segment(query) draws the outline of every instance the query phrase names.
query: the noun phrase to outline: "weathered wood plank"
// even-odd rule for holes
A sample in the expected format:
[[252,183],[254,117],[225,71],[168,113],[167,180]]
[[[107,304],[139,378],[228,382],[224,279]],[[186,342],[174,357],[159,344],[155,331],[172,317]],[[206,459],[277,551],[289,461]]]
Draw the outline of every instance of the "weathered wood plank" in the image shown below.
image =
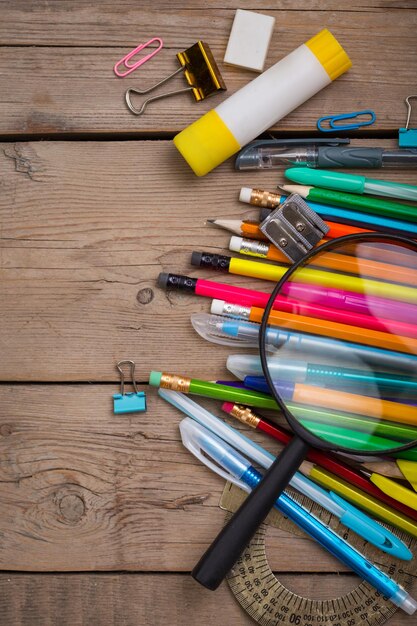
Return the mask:
[[[95,574],[84,575],[80,574],[45,575],[15,574],[0,574],[0,621],[5,624],[24,626],[99,626],[162,626],[168,623],[173,626],[225,624],[229,626],[253,626],[253,622],[236,602],[224,582],[215,593],[202,589],[187,575]],[[284,580],[289,588],[307,597],[328,599],[339,596],[352,586],[354,578],[348,575],[287,575]],[[411,626],[413,618],[398,610],[389,622],[389,626]]]
[[[192,374],[211,379],[224,375],[224,365],[229,349],[207,344],[191,329],[190,313],[209,310],[209,301],[178,292],[168,294],[155,286],[159,271],[171,271],[270,290],[270,283],[190,268],[190,254],[193,249],[219,251],[228,247],[229,233],[204,225],[207,217],[258,215],[236,200],[241,185],[258,186],[273,189],[282,178],[282,172],[232,173],[233,164],[229,161],[202,180],[194,176],[170,142],[152,141],[147,142],[77,143],[40,142],[29,144],[2,144],[0,152],[0,238],[1,281],[0,314],[1,380],[40,381],[115,380],[114,362],[130,356],[138,362],[138,379],[145,380],[150,369],[162,369]],[[376,175],[411,182],[416,179],[413,172],[383,170]],[[396,145],[393,140],[383,145]]]
[[[87,4],[81,0],[55,2],[41,5],[37,0],[26,0],[11,4],[2,0],[2,20],[0,26],[0,42],[5,45],[64,45],[68,46],[83,45],[95,46],[112,45],[130,45],[157,35],[172,40],[192,41],[191,37],[210,36],[210,42],[228,36],[236,7],[234,0],[228,0],[220,6],[211,7],[203,0],[186,3],[180,0],[154,2],[147,0],[139,5],[132,0],[127,0],[116,3],[104,2]],[[304,23],[323,27],[330,24],[350,30],[350,25],[356,23],[358,29],[369,20],[385,20],[387,29],[393,26],[389,15],[402,12],[410,18],[415,8],[414,0],[402,0],[394,3],[390,0],[373,0],[365,4],[357,0],[343,6],[336,0],[285,0],[279,4],[279,11],[274,3],[267,7],[263,1],[252,2],[246,1],[239,3],[239,7],[277,16],[276,33],[288,33],[288,25],[295,29]],[[211,20],[207,21],[207,13],[211,10]]]
[[[134,12],[105,11],[95,6],[93,12],[84,4],[80,11],[65,10],[57,15],[54,11],[28,11],[26,20],[9,9],[4,13],[23,29],[24,42],[29,42],[31,29],[40,29],[36,42],[42,47],[3,47],[0,62],[0,92],[5,94],[0,103],[0,135],[104,132],[137,133],[177,132],[228,96],[227,92],[197,104],[188,94],[152,103],[142,117],[136,117],[129,112],[124,101],[124,94],[128,86],[144,87],[153,84],[178,67],[175,53],[188,47],[201,37],[209,43],[231,94],[254,77],[254,73],[225,66],[222,62],[234,11],[217,9],[183,10],[171,8],[158,12],[137,6]],[[378,117],[371,132],[393,131],[404,124],[406,111],[403,99],[412,91],[409,69],[417,64],[417,12],[399,8],[368,12],[344,11],[301,11],[270,11],[277,16],[277,24],[269,52],[267,67],[291,51],[325,26],[330,28],[349,52],[354,66],[350,71],[277,124],[276,129],[283,131],[315,131],[317,118],[325,114],[372,108]],[[115,77],[112,67],[133,45],[156,34],[163,36],[167,48],[136,72],[122,80]],[[0,26],[0,40],[7,43],[16,31],[3,19]],[[178,76],[171,87],[184,88],[184,79]],[[135,102],[142,103],[140,95]],[[98,47],[81,47],[93,44]],[[64,47],[49,47],[54,44]]]
[[[200,464],[181,446],[178,425],[183,416],[159,397],[154,390],[148,390],[148,413],[116,416],[112,412],[112,394],[118,390],[113,385],[0,385],[0,478],[2,506],[0,512],[0,569],[28,571],[82,571],[105,570],[160,571],[190,571],[223,524],[225,513],[218,508],[224,482]],[[344,567],[310,540],[271,528],[268,534],[268,550],[271,566],[280,572],[303,571],[311,572],[346,571]],[[251,436],[273,452],[278,448],[264,436],[251,432]],[[220,414],[220,403],[203,403]],[[293,557],[303,553],[302,561]]]

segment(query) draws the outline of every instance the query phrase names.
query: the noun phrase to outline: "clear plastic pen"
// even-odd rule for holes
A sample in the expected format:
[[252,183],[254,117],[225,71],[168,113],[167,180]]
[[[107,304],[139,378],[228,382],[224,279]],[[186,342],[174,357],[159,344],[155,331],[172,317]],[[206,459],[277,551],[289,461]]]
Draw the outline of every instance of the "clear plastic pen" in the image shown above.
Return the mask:
[[[372,585],[384,596],[411,616],[417,609],[417,602],[408,594],[404,588],[377,567],[314,516],[310,514],[287,495],[283,492],[274,505],[327,550]],[[255,489],[262,480],[262,475],[240,453],[206,429],[192,420],[187,418],[180,423],[181,434],[184,445],[198,458],[211,469],[225,478],[234,482],[247,491]]]

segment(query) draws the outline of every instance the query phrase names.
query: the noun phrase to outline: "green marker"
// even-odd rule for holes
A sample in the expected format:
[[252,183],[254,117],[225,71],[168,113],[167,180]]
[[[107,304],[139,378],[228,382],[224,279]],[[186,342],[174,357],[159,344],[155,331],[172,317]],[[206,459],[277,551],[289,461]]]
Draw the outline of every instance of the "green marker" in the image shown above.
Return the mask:
[[361,175],[356,175],[317,169],[313,170],[305,167],[295,167],[285,170],[285,176],[296,183],[345,192],[383,196],[408,200],[417,201],[417,186],[368,178]]
[[281,189],[288,193],[298,194],[308,201],[341,207],[404,220],[413,222],[417,222],[417,206],[407,205],[375,198],[364,197],[359,195],[324,189],[317,187],[302,185],[280,185]]
[[267,409],[279,409],[277,404],[270,395],[250,390],[237,388],[202,380],[185,377],[167,373],[152,371],[149,378],[149,384],[154,386],[186,393],[194,394],[214,399]]

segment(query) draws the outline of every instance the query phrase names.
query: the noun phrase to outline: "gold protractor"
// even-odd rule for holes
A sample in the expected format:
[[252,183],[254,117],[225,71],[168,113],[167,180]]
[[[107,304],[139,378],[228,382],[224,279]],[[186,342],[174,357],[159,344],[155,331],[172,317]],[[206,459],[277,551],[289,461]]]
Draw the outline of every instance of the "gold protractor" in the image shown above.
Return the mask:
[[[268,562],[265,544],[266,533],[269,525],[304,537],[307,536],[275,508],[267,518],[267,523],[262,525],[227,576],[229,587],[245,611],[258,623],[264,626],[383,626],[399,609],[364,580],[354,589],[340,597],[329,600],[317,600],[303,597],[284,586],[274,574]],[[289,488],[288,491],[294,499],[330,527],[406,589],[410,590],[417,573],[417,565],[415,557],[410,561],[403,561],[379,550],[341,524],[338,519],[306,497]],[[226,521],[242,502],[246,494],[231,483],[227,483],[221,499],[220,506],[227,511]],[[417,539],[392,527],[386,526],[395,534],[402,539],[415,556],[417,552]],[[404,626],[413,626],[415,618],[404,613]]]

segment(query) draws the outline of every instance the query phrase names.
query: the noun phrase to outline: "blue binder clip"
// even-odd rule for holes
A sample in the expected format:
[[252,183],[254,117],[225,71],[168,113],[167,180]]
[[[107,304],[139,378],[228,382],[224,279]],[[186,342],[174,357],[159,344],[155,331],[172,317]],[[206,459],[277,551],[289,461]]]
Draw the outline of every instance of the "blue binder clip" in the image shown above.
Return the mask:
[[417,148],[417,128],[411,129],[409,128],[410,120],[411,116],[412,108],[410,101],[412,99],[417,99],[417,95],[411,95],[405,98],[405,102],[407,106],[407,116],[405,128],[399,128],[399,134],[398,139],[399,147],[404,148]]
[[[130,360],[125,360],[118,362],[116,366],[120,374],[121,384],[120,393],[113,395],[113,410],[115,414],[122,414],[146,411],[146,396],[144,392],[139,392],[136,385],[135,376],[135,362]],[[134,392],[124,393],[124,374],[121,368],[123,364],[130,364],[131,378]]]
[[[329,132],[350,130],[354,130],[364,126],[368,126],[374,123],[376,119],[376,115],[374,111],[370,110],[363,110],[360,111],[336,115],[329,115],[319,118],[317,122],[317,128],[322,132]],[[362,115],[365,116],[370,116],[370,118],[350,124],[336,124],[336,122],[343,120],[355,119]],[[328,122],[328,127],[322,125],[322,122]]]

